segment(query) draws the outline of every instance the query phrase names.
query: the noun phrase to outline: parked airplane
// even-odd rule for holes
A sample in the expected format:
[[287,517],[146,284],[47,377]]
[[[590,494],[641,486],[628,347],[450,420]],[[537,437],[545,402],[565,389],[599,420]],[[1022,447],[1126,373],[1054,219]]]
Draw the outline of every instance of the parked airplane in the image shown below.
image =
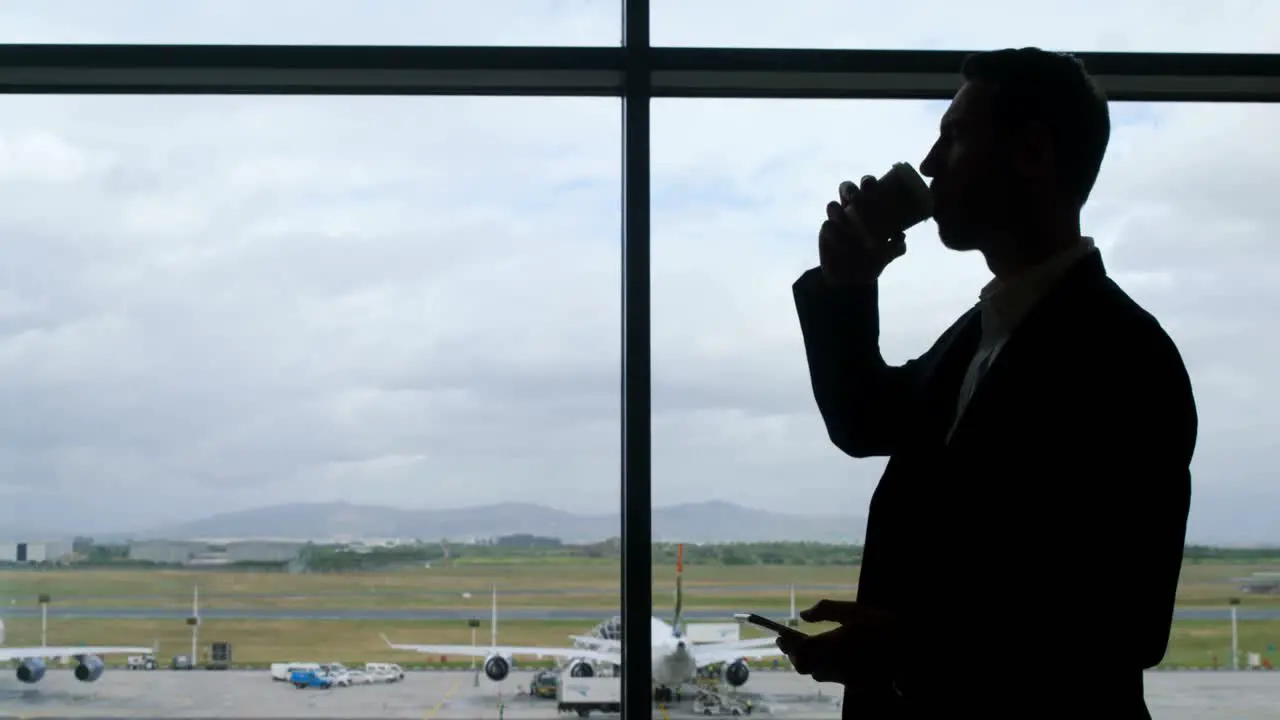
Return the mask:
[[28,647],[4,647],[4,624],[0,620],[0,662],[18,661],[16,674],[19,681],[30,684],[38,682],[44,677],[47,665],[46,660],[73,656],[78,662],[74,670],[75,677],[82,682],[95,682],[104,673],[105,665],[100,656],[115,654],[151,654],[154,650],[149,647],[95,646],[50,646]]
[[[678,549],[674,617],[670,624],[656,617],[651,617],[652,669],[656,701],[670,701],[676,690],[695,682],[697,669],[723,663],[723,678],[730,686],[739,687],[747,681],[750,671],[746,661],[783,655],[771,638],[693,645],[684,638],[682,618],[683,590],[683,545]],[[593,663],[604,663],[621,667],[621,640],[581,636],[570,636],[581,646],[572,648],[501,646],[497,643],[497,603],[495,590],[493,600],[491,646],[395,644],[383,637],[390,648],[430,654],[484,657],[483,670],[492,681],[502,681],[509,674],[514,656],[555,657],[569,660],[568,672],[571,676],[588,677],[595,675]]]

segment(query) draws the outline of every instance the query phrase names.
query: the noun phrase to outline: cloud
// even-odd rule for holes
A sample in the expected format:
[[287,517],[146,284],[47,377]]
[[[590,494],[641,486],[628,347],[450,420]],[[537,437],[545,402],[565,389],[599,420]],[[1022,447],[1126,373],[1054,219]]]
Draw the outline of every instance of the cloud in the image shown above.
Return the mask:
[[976,49],[1033,45],[1051,49],[1083,51],[1196,52],[1271,52],[1274,48],[1278,32],[1269,24],[1242,20],[1273,16],[1276,8],[1265,0],[1229,0],[1219,5],[1151,0],[1128,0],[1122,4],[1097,0],[1040,0],[1033,15],[1021,12],[1026,7],[1015,0],[984,0],[980,5],[951,3],[944,0],[908,0],[878,5],[840,3],[829,0],[796,0],[783,6],[770,0],[739,0],[733,3],[652,0],[652,40],[655,45],[715,47],[930,49]]
[[198,0],[172,4],[155,0],[115,0],[109,6],[89,0],[15,0],[4,7],[0,42],[94,43],[98,42],[161,43],[391,45],[616,45],[620,42],[621,3],[592,0],[483,0],[469,3],[463,12],[456,3],[439,0],[271,0],[268,4],[251,0]]
[[[587,512],[618,508],[620,352],[620,107],[614,99],[143,97],[14,97],[0,120],[0,524],[97,529],[136,527],[266,503],[334,499],[435,507],[524,499]],[[840,180],[924,157],[945,103],[897,102],[658,100],[653,103],[654,501],[723,499],[796,512],[864,508],[883,463],[851,461],[829,445],[812,401],[790,294],[792,280],[813,263],[821,210]],[[1269,105],[1116,105],[1113,146],[1085,219],[1114,275],[1171,330],[1191,367],[1202,416],[1193,532],[1230,539],[1229,509],[1265,518],[1271,433],[1280,403],[1271,320],[1280,308],[1273,280],[1280,258],[1270,238],[1280,212],[1267,195],[1279,179],[1280,153],[1268,139],[1278,111]],[[43,1],[0,9],[0,41],[616,44],[619,14],[609,2],[491,2],[463,13],[446,3],[292,2],[248,3],[113,3],[109,14],[93,3]],[[848,4],[807,1],[782,14],[763,3],[713,4],[655,2],[654,42],[695,45],[933,47],[1043,44],[1090,49],[1237,50],[1274,41],[1274,22],[1231,27],[1214,8],[1151,12],[1151,2],[1087,13],[1078,2],[1032,28],[987,20],[1017,13],[944,11],[917,1],[876,10],[875,23],[851,16]],[[884,352],[896,362],[919,353],[972,302],[988,274],[979,257],[946,252],[927,225],[910,234],[908,255],[887,273],[883,291]]]

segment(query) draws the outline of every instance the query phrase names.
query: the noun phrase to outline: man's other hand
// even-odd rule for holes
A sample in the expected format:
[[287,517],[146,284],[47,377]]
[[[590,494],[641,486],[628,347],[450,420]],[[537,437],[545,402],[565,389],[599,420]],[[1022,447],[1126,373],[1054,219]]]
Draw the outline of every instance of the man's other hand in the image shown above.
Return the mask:
[[798,673],[811,676],[817,681],[843,683],[848,679],[851,670],[849,666],[848,629],[842,627],[814,635],[792,634],[788,633],[780,634],[777,642],[778,646],[788,657]]
[[887,626],[890,619],[887,614],[873,607],[853,601],[842,601],[823,599],[811,607],[800,612],[800,617],[806,622],[814,623],[823,622],[834,622],[844,626],[861,626],[866,627]]
[[787,655],[798,672],[822,682],[835,682],[847,684],[860,678],[866,679],[889,672],[897,653],[894,623],[886,613],[856,602],[823,600],[799,614],[807,622],[836,622],[840,627],[815,635],[784,633],[779,635],[777,645]]

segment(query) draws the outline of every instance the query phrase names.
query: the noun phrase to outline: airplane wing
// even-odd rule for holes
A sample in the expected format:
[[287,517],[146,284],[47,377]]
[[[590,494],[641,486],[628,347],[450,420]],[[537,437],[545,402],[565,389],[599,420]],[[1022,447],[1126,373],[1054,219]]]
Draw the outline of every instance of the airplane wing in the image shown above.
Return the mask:
[[[746,649],[772,648],[776,647],[776,637],[766,637],[743,640],[716,642],[696,645],[696,652],[714,651],[724,649]],[[570,635],[570,639],[585,647],[605,651],[621,652],[621,641],[606,639],[590,636]]]
[[724,648],[759,648],[776,647],[777,637],[771,637],[755,638],[743,640],[719,642],[703,646],[699,646],[715,649]]
[[[776,647],[776,637],[765,637],[736,641],[727,641],[702,644],[696,646],[696,652],[714,651],[724,649],[742,649],[771,648]],[[616,640],[598,638],[591,636],[570,635],[570,639],[590,648],[620,652],[621,642]]]
[[694,651],[697,666],[700,667],[733,661],[742,658],[749,660],[756,660],[773,657],[784,657],[785,653],[775,646],[771,647],[723,647],[710,645],[697,647]]
[[615,652],[601,651],[590,649],[513,646],[431,645],[401,644],[393,643],[387,640],[388,646],[393,649],[418,652],[426,654],[453,655],[468,657],[487,657],[495,651],[503,655],[515,656],[554,657],[568,659],[585,659],[594,661],[621,664],[621,655]]
[[89,655],[131,654],[152,654],[155,649],[148,647],[90,646],[43,646],[39,647],[0,647],[0,662],[33,658],[44,658],[77,657]]

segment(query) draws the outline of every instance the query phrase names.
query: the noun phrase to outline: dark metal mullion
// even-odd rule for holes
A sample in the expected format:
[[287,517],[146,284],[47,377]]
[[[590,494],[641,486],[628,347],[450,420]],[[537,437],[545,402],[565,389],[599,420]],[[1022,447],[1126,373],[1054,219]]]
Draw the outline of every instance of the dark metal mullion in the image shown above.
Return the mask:
[[[620,96],[624,67],[641,56],[649,78],[650,97],[900,98],[945,99],[953,95],[965,51],[948,51],[589,47],[192,46],[155,45],[0,45],[0,93],[412,95],[501,95]],[[1132,53],[1079,53],[1113,100],[1191,102],[1280,102],[1280,54]]]
[[[653,49],[653,71],[758,73],[763,72],[800,73],[844,73],[957,74],[964,59],[978,49],[962,50],[781,49],[661,47]],[[1234,75],[1275,77],[1280,70],[1280,54],[1101,52],[1073,52],[1094,75],[1175,76],[1207,76]]]
[[[699,98],[946,100],[954,96],[961,83],[958,72],[926,74],[896,73],[774,72],[703,71],[657,71],[652,75],[654,97]],[[1140,75],[1094,75],[1112,101],[1123,102],[1280,103],[1280,76]]]
[[623,164],[622,309],[622,442],[621,465],[622,538],[621,569],[623,638],[622,695],[624,720],[644,720],[652,715],[652,617],[651,426],[650,257],[650,106],[651,96],[649,0],[623,0],[623,29],[622,160]]

